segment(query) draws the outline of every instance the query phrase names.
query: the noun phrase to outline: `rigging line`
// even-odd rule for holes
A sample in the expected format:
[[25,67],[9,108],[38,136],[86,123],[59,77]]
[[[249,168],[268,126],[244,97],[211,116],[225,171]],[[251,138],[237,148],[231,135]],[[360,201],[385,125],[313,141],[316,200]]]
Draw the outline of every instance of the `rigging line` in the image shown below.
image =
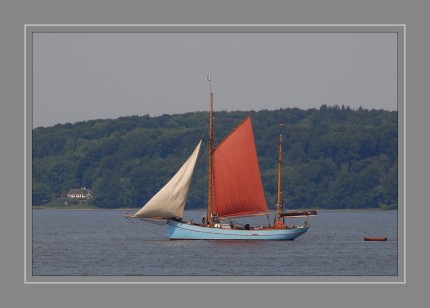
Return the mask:
[[[208,129],[209,124],[207,124],[205,129],[200,139],[203,140],[204,137]],[[198,163],[202,162],[203,158],[203,155],[199,155],[198,158]],[[207,143],[206,145],[205,152],[207,152]]]
[[[142,229],[144,229],[144,230],[149,232],[159,237],[160,238],[164,239],[165,237],[163,235],[156,232],[150,229],[144,227],[143,223],[142,225]],[[141,220],[145,222],[149,222],[154,224],[158,226],[161,226],[167,224],[166,222],[161,224],[158,223],[150,220],[142,219]]]
[[154,221],[149,219],[141,218],[140,219],[140,220],[146,222],[154,224],[159,226],[163,226],[167,224],[167,221]]
[[243,227],[244,227],[246,226],[242,224],[237,222],[237,221],[230,220],[232,221],[230,222],[234,222],[232,223],[237,224]]
[[269,227],[271,226],[270,223],[269,215],[268,214],[266,215]]
[[133,218],[132,220],[131,215],[128,215],[131,210],[132,209],[128,209],[127,212],[122,216],[132,223],[134,223]]
[[207,124],[200,139],[203,140],[203,138],[207,131],[208,130],[209,124]]
[[127,215],[122,216],[128,220],[126,221],[129,221],[130,223],[134,223],[136,222],[132,220],[134,219],[130,219],[132,218],[127,216]]

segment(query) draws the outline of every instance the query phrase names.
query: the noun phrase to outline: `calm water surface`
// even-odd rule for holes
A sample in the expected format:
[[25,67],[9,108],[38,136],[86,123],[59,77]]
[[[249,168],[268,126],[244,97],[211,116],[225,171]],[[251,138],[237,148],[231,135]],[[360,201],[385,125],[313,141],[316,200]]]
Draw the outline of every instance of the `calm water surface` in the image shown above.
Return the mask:
[[[100,275],[143,276],[159,275],[188,276],[194,275],[227,276],[255,275],[260,276],[280,275],[285,276],[398,276],[397,211],[324,211],[309,220],[311,227],[308,232],[293,241],[170,241],[167,237],[167,227],[138,221],[130,221],[124,218],[125,211],[113,210],[33,210],[32,263],[33,276],[59,275],[64,276]],[[201,210],[185,211],[185,218],[199,221],[205,212]],[[235,221],[255,224],[266,224],[266,217],[241,219]],[[363,242],[363,236],[388,237],[386,242]],[[303,219],[289,220],[300,225]]]

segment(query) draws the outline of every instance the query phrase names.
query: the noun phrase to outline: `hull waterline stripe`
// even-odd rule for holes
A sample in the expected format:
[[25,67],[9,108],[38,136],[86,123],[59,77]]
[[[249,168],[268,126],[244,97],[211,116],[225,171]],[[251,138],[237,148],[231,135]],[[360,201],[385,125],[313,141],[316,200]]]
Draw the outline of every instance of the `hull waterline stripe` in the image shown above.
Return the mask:
[[[250,237],[257,236],[261,237],[274,236],[285,236],[286,234],[284,233],[261,234],[234,234],[230,233],[214,232],[209,232],[184,228],[180,226],[169,223],[168,224],[168,225],[185,230],[189,232],[203,233],[206,234],[232,236],[246,236]],[[289,235],[297,234],[301,234],[306,233],[307,229],[304,231],[294,231],[287,234]],[[274,231],[272,230],[259,230],[263,232],[270,231]],[[211,228],[211,230],[216,230],[216,228]]]

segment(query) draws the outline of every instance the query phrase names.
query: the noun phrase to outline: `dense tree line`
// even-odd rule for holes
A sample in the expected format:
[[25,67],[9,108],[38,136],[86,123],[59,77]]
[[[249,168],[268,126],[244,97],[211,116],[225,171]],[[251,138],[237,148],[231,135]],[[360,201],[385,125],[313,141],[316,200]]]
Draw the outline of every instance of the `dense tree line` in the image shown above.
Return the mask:
[[[351,208],[397,208],[397,160],[398,156],[397,113],[383,110],[352,109],[344,106],[323,106],[318,109],[301,110],[297,108],[272,111],[244,112],[214,112],[215,134],[215,145],[250,112],[252,120],[262,178],[269,208],[274,208],[276,200],[276,183],[279,136],[281,132],[284,138],[283,199],[286,208],[321,208],[328,209]],[[165,115],[158,117],[134,116],[105,120],[94,120],[69,124],[60,124],[50,127],[33,129],[32,140],[32,151],[33,205],[41,205],[66,195],[70,188],[91,187],[94,197],[91,201],[94,206],[106,208],[127,207],[140,207],[169,180],[191,153],[200,139],[207,140],[208,112],[196,112],[177,115]],[[187,208],[201,208],[206,206],[206,152],[203,146],[198,161],[188,199]],[[280,126],[278,122],[285,122],[285,126]]]

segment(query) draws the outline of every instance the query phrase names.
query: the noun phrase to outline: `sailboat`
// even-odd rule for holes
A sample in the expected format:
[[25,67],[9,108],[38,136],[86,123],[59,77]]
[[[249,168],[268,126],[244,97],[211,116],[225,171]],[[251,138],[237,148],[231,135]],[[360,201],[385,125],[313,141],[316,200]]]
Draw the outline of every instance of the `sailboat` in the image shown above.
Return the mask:
[[[192,154],[167,184],[140,209],[134,215],[123,215],[127,218],[148,219],[159,219],[166,220],[169,238],[173,240],[292,240],[305,233],[309,228],[308,217],[316,215],[316,211],[284,212],[282,208],[281,193],[282,141],[282,133],[280,137],[278,169],[278,189],[276,211],[273,224],[254,226],[233,223],[233,218],[263,215],[268,217],[269,213],[264,194],[258,162],[251,120],[249,115],[221,141],[217,146],[213,148],[213,93],[210,89],[209,133],[207,154],[208,158],[208,182],[207,211],[201,223],[182,220],[187,197],[202,141],[200,140]],[[285,223],[285,217],[306,217],[302,226],[289,225]],[[223,223],[226,219],[229,223]]]

